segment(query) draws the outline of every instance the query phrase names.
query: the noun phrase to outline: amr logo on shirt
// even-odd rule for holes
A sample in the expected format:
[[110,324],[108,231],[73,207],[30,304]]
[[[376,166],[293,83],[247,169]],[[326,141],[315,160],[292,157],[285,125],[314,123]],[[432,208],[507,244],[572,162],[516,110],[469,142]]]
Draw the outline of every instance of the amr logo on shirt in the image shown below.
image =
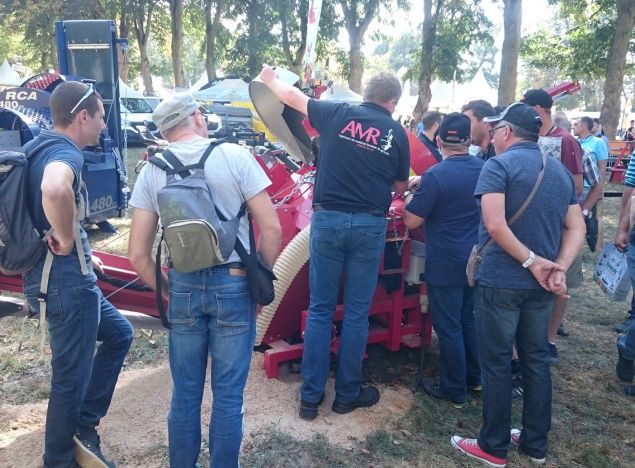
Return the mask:
[[392,129],[390,129],[385,137],[381,138],[381,132],[379,129],[372,126],[364,129],[361,123],[351,119],[340,132],[339,137],[353,142],[358,146],[371,151],[380,151],[383,155],[388,155],[388,152],[392,146],[393,134]]

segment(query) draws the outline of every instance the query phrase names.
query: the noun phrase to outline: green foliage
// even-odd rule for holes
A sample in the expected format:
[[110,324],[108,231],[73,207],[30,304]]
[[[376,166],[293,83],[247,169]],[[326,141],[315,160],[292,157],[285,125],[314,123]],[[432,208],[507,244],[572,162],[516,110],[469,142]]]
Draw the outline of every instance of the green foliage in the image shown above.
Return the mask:
[[[459,0],[445,3],[441,2],[433,48],[433,77],[448,82],[455,79],[459,82],[470,81],[481,66],[488,72],[492,82],[498,81],[497,75],[493,72],[494,58],[497,51],[491,34],[492,24],[486,16],[481,4],[481,0]],[[390,62],[396,71],[403,67],[408,69],[402,78],[417,80],[421,72],[422,54],[421,46],[422,38],[421,27],[415,33],[406,32],[390,45]]]
[[[543,29],[523,39],[519,53],[528,64],[539,69],[557,69],[559,78],[579,79],[584,78],[600,78],[605,76],[607,68],[610,66],[608,56],[614,38],[617,17],[616,2],[607,0],[553,0],[549,2],[558,6],[557,14],[552,23],[552,29]],[[635,54],[635,35],[631,36],[630,52]],[[627,68],[633,68],[627,64]]]

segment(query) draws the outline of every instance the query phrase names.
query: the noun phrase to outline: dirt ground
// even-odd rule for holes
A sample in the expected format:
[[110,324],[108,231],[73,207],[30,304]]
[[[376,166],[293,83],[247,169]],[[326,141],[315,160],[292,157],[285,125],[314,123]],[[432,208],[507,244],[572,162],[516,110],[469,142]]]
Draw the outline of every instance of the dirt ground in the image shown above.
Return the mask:
[[[374,408],[355,411],[347,415],[338,415],[329,410],[334,397],[333,380],[329,379],[325,401],[316,420],[309,422],[298,419],[300,376],[282,370],[280,379],[268,379],[262,368],[263,354],[254,353],[245,396],[245,442],[259,432],[276,429],[292,434],[299,439],[310,440],[317,434],[324,436],[329,442],[344,447],[349,447],[404,414],[414,401],[411,391],[402,387],[380,386],[382,399]],[[109,413],[101,422],[102,450],[122,467],[156,467],[165,464],[167,445],[166,417],[171,393],[171,380],[167,362],[159,366],[125,371],[120,377]],[[41,467],[46,401],[21,405],[4,404],[0,409],[0,466],[7,468]],[[202,414],[204,439],[207,432],[210,410],[209,384],[207,385]]]

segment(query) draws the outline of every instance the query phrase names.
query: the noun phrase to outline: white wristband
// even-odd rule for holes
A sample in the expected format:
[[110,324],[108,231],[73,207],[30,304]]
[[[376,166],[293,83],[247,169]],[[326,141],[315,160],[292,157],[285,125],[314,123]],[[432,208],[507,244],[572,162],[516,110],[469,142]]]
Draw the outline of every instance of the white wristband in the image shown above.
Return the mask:
[[522,265],[523,268],[527,268],[532,265],[535,259],[535,255],[533,251],[529,250],[529,256],[528,258]]

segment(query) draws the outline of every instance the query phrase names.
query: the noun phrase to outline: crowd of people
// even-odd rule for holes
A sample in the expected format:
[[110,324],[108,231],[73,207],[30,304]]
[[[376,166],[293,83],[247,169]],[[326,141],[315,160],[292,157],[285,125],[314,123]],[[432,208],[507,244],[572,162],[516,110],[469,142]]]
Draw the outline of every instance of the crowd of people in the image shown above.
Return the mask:
[[[299,417],[309,421],[318,417],[330,368],[332,324],[343,278],[344,314],[340,336],[332,411],[341,414],[375,405],[381,397],[377,387],[363,384],[362,362],[368,334],[368,314],[385,245],[386,219],[393,193],[408,193],[402,219],[411,230],[425,223],[427,257],[425,271],[432,321],[439,340],[440,361],[439,380],[425,379],[424,392],[462,409],[471,394],[481,394],[483,421],[478,438],[451,436],[452,447],[491,466],[505,467],[510,443],[537,463],[545,463],[551,419],[551,365],[559,362],[556,335],[566,335],[563,318],[569,296],[582,282],[581,250],[589,224],[597,219],[608,155],[607,143],[597,136],[598,124],[585,116],[575,121],[572,137],[565,116],[552,113],[553,99],[542,89],[529,90],[520,101],[498,109],[479,99],[450,114],[429,111],[421,120],[419,137],[438,162],[420,177],[409,178],[410,152],[406,129],[392,117],[402,92],[398,78],[382,72],[369,80],[361,106],[315,100],[277,78],[276,69],[265,66],[258,77],[283,103],[306,115],[321,136],[314,192],[310,244],[310,303],[305,333]],[[32,145],[53,139],[29,170],[30,206],[39,230],[48,232],[49,255],[24,277],[26,298],[36,310],[45,302],[52,350],[52,378],[45,433],[44,467],[116,466],[103,455],[97,428],[108,409],[119,374],[133,337],[131,324],[101,295],[94,271],[100,268],[78,220],[84,205],[81,176],[84,146],[97,144],[104,122],[103,100],[91,85],[65,81],[54,90],[50,103],[55,130],[42,132]],[[128,256],[142,279],[153,289],[160,280],[168,305],[169,361],[174,389],[167,419],[170,466],[196,467],[201,445],[201,409],[207,364],[211,357],[212,414],[209,429],[210,466],[237,467],[243,434],[243,397],[255,336],[255,304],[250,292],[245,266],[235,252],[223,264],[190,273],[177,272],[170,263],[167,275],[158,275],[152,248],[160,219],[157,195],[167,182],[166,173],[150,163],[140,172],[129,204],[134,207]],[[219,213],[229,219],[244,203],[259,227],[258,253],[271,266],[280,251],[281,228],[266,189],[271,182],[249,152],[236,144],[222,143],[205,155],[210,143],[205,119],[191,95],[178,93],[160,103],[152,115],[171,152],[186,168],[200,164]],[[635,186],[635,157],[628,168],[615,245],[627,251],[632,279],[635,285],[635,238],[630,225],[630,196]],[[625,382],[633,381],[635,350],[635,298],[630,317],[619,328],[617,376]],[[511,401],[523,397],[522,429],[511,428]],[[248,246],[250,220],[241,217],[238,238]],[[474,287],[465,270],[469,263],[476,273]],[[635,394],[632,384],[625,393]]]

